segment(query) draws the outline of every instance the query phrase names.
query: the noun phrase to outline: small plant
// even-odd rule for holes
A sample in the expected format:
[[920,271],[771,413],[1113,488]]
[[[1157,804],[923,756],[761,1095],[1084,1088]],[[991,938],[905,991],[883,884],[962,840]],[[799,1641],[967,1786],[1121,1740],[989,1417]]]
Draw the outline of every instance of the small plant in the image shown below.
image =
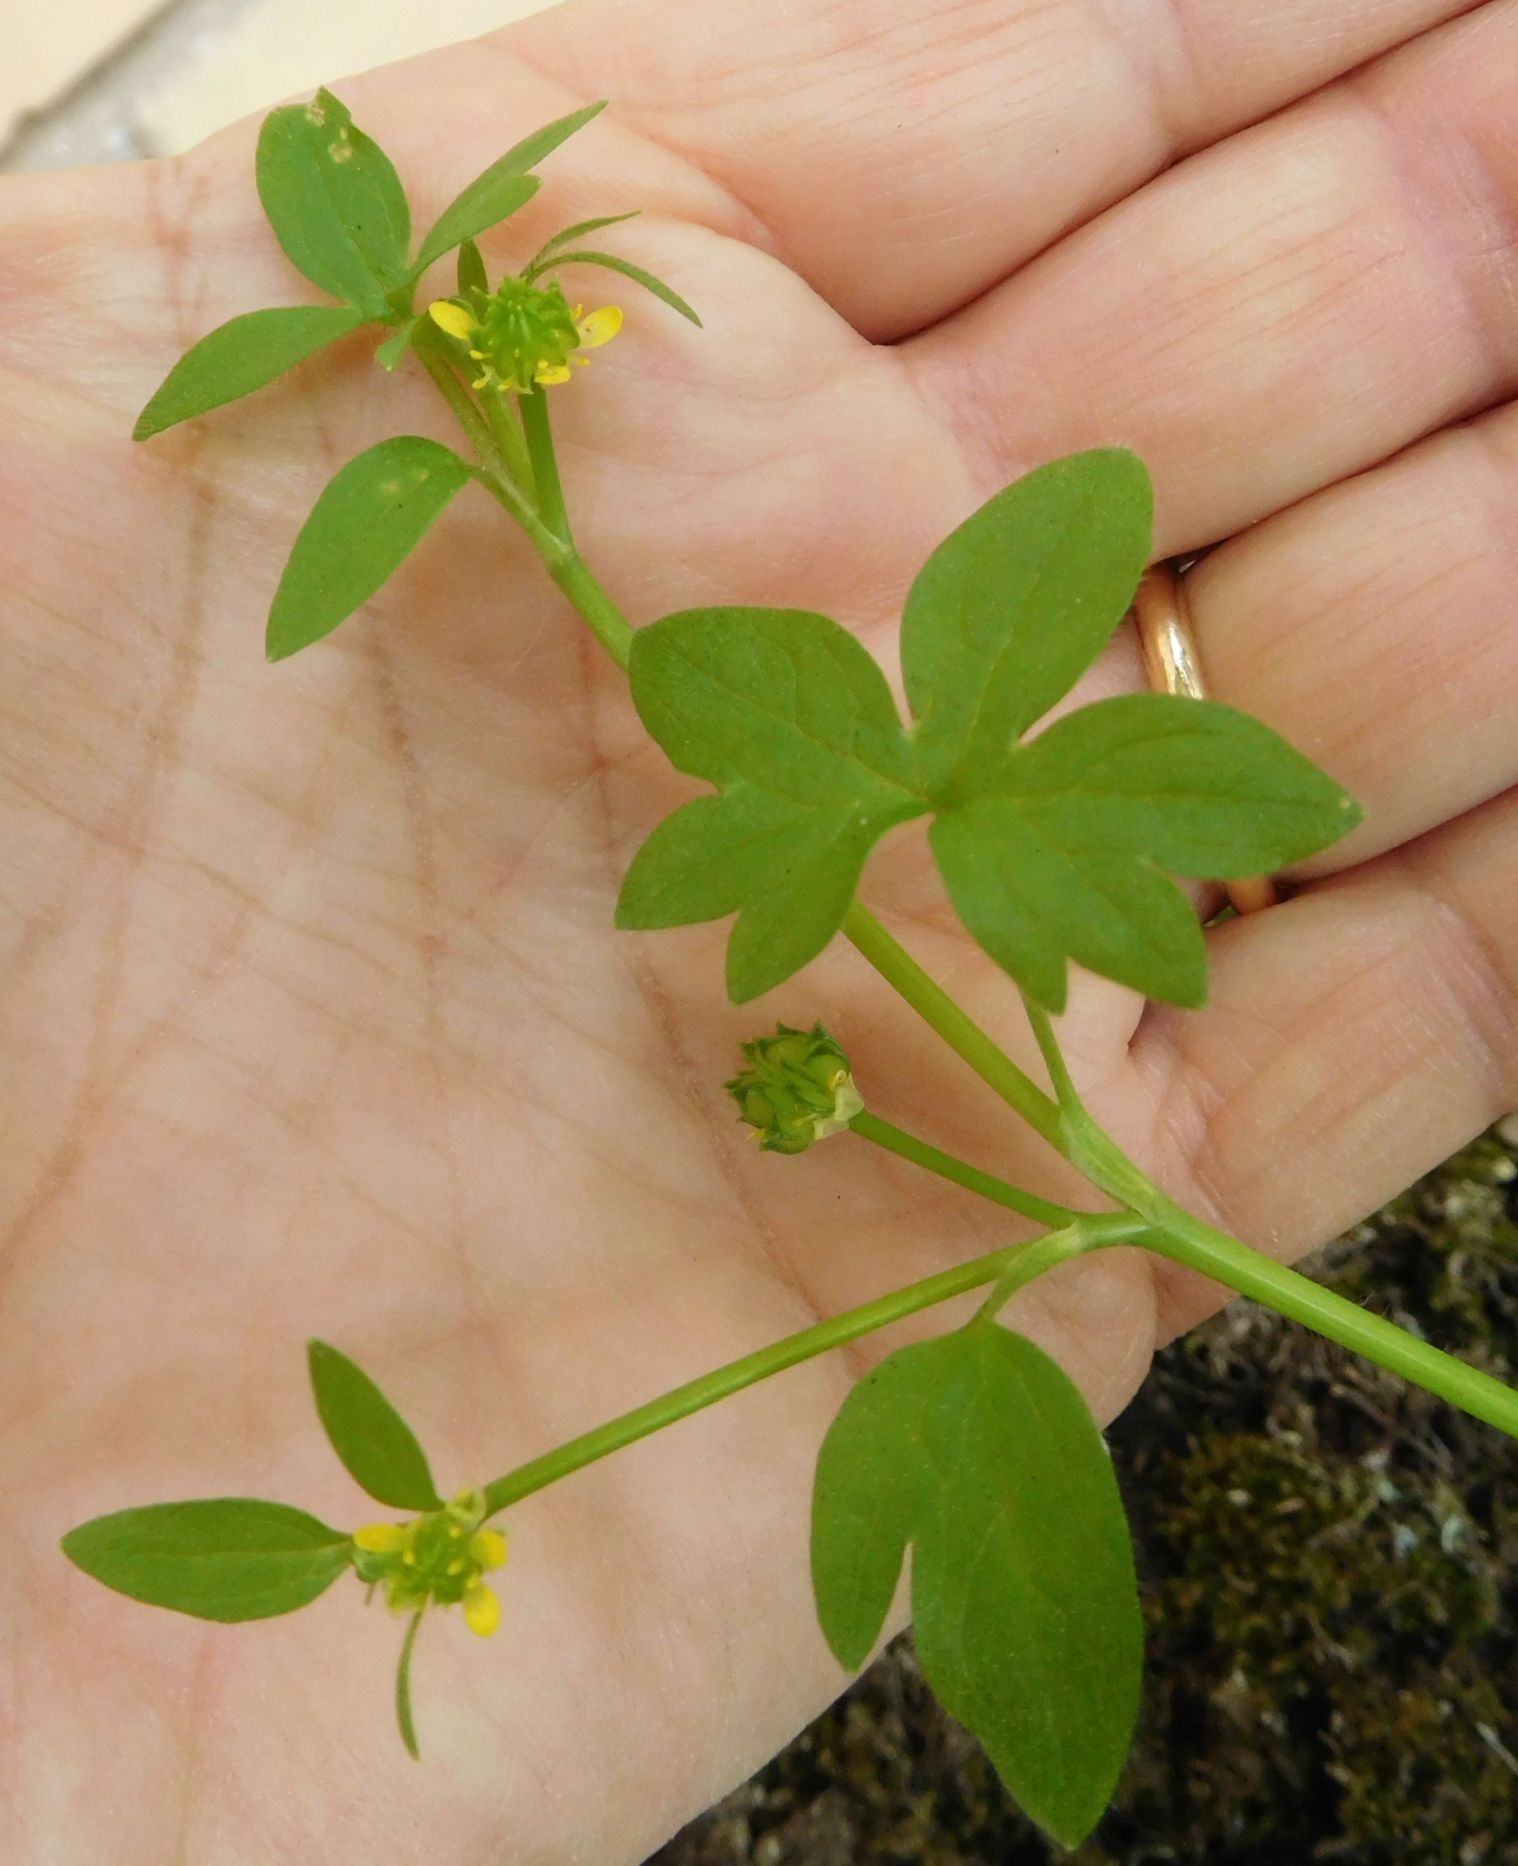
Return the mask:
[[[459,493],[480,488],[516,523],[629,684],[633,707],[676,770],[708,787],[652,829],[623,880],[615,920],[633,933],[730,918],[726,989],[739,1004],[786,983],[839,936],[1092,1187],[1099,1209],[1071,1209],[950,1156],[869,1109],[842,1044],[819,1023],[755,1038],[727,1089],[761,1148],[788,1156],[848,1135],[977,1193],[1043,1231],[826,1321],[698,1378],[503,1475],[444,1499],[414,1433],[372,1381],[335,1347],[310,1343],[309,1372],[319,1417],[341,1461],[389,1518],[337,1529],[286,1503],[237,1498],[151,1504],[87,1522],[63,1540],[79,1568],[130,1598],[216,1621],[254,1620],[300,1609],[348,1574],[405,1621],[395,1690],[399,1730],[415,1756],[411,1658],[424,1619],[451,1606],[482,1636],[501,1618],[491,1579],[508,1553],[496,1519],[546,1486],[752,1384],[968,1291],[986,1292],[969,1324],[891,1355],[853,1390],[820,1448],[810,1560],[821,1627],[842,1665],[860,1667],[881,1636],[908,1552],[921,1668],[944,1704],[980,1738],[1014,1797],[1060,1843],[1078,1845],[1100,1818],[1125,1762],[1140,1696],[1143,1626],[1128,1529],[1102,1436],[1081,1395],[1053,1359],[997,1319],[1011,1295],[1056,1265],[1122,1243],[1206,1273],[1518,1437],[1518,1393],[1201,1222],[1166,1197],[1095,1122],[1076,1091],[1055,1031],[1071,961],[1156,999],[1193,1007],[1206,997],[1206,947],[1195,909],[1171,876],[1226,880],[1282,868],[1326,847],[1360,819],[1343,790],[1256,719],[1213,702],[1146,694],[1083,705],[1029,736],[1096,659],[1125,614],[1152,552],[1150,478],[1132,453],[1104,449],[1053,462],[995,495],[932,553],[910,590],[900,628],[907,720],[876,660],[836,621],[790,609],[697,607],[633,630],[576,549],[552,439],[550,400],[623,325],[621,309],[572,305],[556,277],[570,263],[609,270],[698,325],[679,293],[632,261],[584,243],[629,214],[583,220],[492,284],[475,239],[535,196],[538,164],[600,112],[595,104],[530,135],[468,186],[412,251],[410,211],[395,169],[334,96],[272,113],[257,148],[258,192],[290,262],[337,303],[249,312],[203,338],[173,369],[137,422],[139,440],[251,392],[355,330],[373,329],[383,369],[420,364],[460,423],[468,454],[415,434],[382,439],[335,475],[296,540],[268,616],[269,659],[306,650],[365,604]],[[972,936],[1019,986],[1053,1091],[1042,1089],[922,970],[857,895],[876,842],[915,818],[924,818],[946,897]],[[456,254],[456,292],[417,307],[423,275]]]

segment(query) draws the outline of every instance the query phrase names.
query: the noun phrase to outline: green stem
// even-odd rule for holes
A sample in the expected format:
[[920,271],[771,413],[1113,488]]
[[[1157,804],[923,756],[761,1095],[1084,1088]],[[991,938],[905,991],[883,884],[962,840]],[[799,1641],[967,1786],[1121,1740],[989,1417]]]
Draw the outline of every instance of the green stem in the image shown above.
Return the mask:
[[853,1118],[849,1131],[900,1157],[993,1202],[1051,1228],[1065,1227],[1076,1221],[1078,1214],[1068,1208],[1043,1200],[930,1145],[866,1110]]
[[1083,1113],[1083,1104],[1069,1071],[1063,1052],[1055,1034],[1050,1016],[1040,1005],[1024,994],[1024,1005],[1028,1019],[1051,1079],[1060,1108],[1068,1120]]
[[498,392],[492,392],[482,397],[482,406],[494,440],[510,476],[528,498],[536,500],[537,491],[534,471],[523,431],[506,397]]
[[1069,1150],[1062,1111],[937,984],[858,899],[851,904],[842,923],[842,931],[883,978],[1038,1134],[1063,1154]]
[[913,1284],[802,1331],[685,1384],[578,1437],[498,1478],[485,1489],[487,1514],[492,1515],[607,1456],[755,1384],[927,1308],[1015,1274],[1015,1288],[1084,1252],[1133,1239],[1136,1225],[1129,1214],[1083,1217],[1070,1226],[1033,1242],[1011,1245]]
[[547,560],[547,567],[554,580],[580,614],[614,662],[625,674],[629,665],[634,631],[621,611],[579,555],[572,549],[557,561]]
[[1267,1306],[1518,1439],[1518,1391],[1447,1354],[1407,1330],[1367,1310],[1191,1215],[1160,1191],[1101,1129],[1086,1115],[1077,1151],[1079,1164],[1097,1186],[1150,1223],[1144,1246]]
[[538,387],[518,398],[526,446],[537,491],[538,509],[543,522],[568,551],[573,552],[573,542],[552,435],[546,389]]

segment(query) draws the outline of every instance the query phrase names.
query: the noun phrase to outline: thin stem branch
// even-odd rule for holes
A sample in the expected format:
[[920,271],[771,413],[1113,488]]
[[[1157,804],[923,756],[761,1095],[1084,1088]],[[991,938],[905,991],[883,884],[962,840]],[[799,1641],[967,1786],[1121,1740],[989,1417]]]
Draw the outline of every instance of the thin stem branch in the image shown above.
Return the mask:
[[545,525],[571,554],[575,550],[552,435],[547,393],[541,386],[518,398],[526,447],[536,488],[538,511]]
[[1083,1102],[1074,1083],[1048,1013],[1025,993],[1023,1000],[1028,1019],[1051,1079],[1060,1108],[1067,1118],[1083,1114]]
[[866,1110],[853,1118],[849,1131],[893,1154],[1042,1225],[1057,1228],[1068,1226],[1079,1216],[1075,1211],[1037,1197],[934,1147]]
[[580,1436],[498,1478],[485,1489],[487,1515],[493,1515],[570,1474],[783,1371],[838,1348],[922,1310],[998,1281],[1016,1266],[1023,1283],[1060,1264],[1096,1248],[1131,1240],[1134,1226],[1128,1214],[1082,1218],[1066,1228],[1035,1241],[1008,1246],[918,1282],[793,1335],[676,1388]]
[[841,926],[845,935],[894,990],[968,1063],[973,1070],[1045,1140],[1063,1153],[1068,1149],[1061,1109],[994,1042],[894,938],[860,901],[853,901]]

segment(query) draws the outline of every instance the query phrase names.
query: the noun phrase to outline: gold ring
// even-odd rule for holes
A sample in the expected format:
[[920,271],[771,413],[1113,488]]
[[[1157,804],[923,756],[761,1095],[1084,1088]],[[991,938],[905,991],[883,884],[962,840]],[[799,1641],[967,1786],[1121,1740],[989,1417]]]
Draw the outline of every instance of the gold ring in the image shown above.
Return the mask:
[[[1203,700],[1207,695],[1182,579],[1170,565],[1153,566],[1142,579],[1133,606],[1148,679],[1153,691]],[[1228,899],[1238,915],[1251,914],[1278,903],[1281,895],[1272,877],[1262,876],[1223,882]]]

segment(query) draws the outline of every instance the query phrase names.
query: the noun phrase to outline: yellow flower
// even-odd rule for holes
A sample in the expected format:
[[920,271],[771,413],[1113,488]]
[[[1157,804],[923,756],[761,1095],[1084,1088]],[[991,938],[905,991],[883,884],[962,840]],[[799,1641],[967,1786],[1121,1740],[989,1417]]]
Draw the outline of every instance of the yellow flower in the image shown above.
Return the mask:
[[590,360],[579,352],[598,348],[614,339],[624,322],[619,307],[607,306],[586,314],[582,305],[571,310],[558,285],[538,286],[509,275],[492,295],[472,294],[472,302],[439,299],[428,307],[433,322],[456,342],[469,344],[469,356],[482,367],[473,384],[476,389],[494,388],[503,393],[527,394],[536,386],[551,386],[570,380],[572,363],[583,366]]
[[374,1523],[353,1532],[353,1565],[361,1580],[383,1588],[387,1605],[397,1614],[414,1615],[430,1605],[463,1605],[466,1622],[478,1635],[488,1636],[500,1626],[500,1603],[482,1578],[485,1573],[500,1569],[507,1560],[507,1540],[498,1530],[480,1527],[487,1505],[483,1491],[469,1488],[438,1510],[426,1512],[405,1523]]

